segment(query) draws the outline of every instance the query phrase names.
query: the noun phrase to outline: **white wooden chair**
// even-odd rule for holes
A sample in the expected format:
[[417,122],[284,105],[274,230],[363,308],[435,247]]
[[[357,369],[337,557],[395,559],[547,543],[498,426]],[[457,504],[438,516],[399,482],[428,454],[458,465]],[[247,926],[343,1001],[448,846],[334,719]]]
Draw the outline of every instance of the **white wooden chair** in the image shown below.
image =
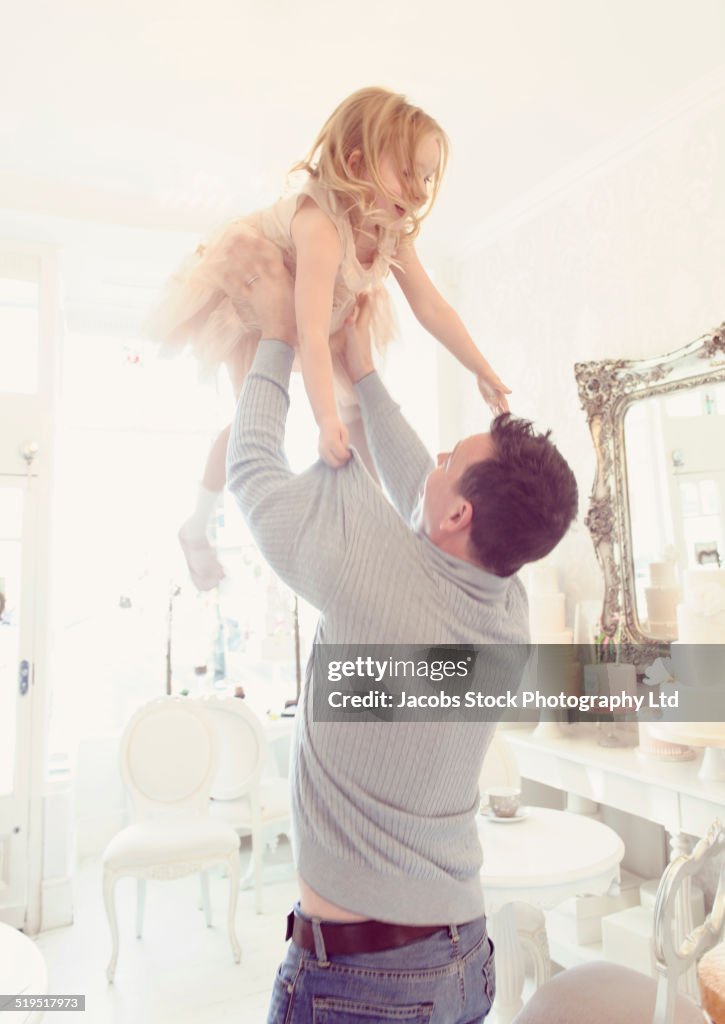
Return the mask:
[[[232,826],[209,817],[209,796],[218,761],[218,746],[215,730],[199,704],[186,698],[164,697],[148,703],[133,715],[124,732],[120,748],[121,775],[133,802],[134,821],[111,840],[103,854],[103,893],[112,939],[112,954],[107,970],[108,981],[113,980],[117,962],[119,942],[115,905],[115,885],[121,877],[129,876],[137,878],[137,938],[142,936],[146,879],[174,879],[198,872],[205,878],[205,872],[214,865],[223,864],[229,871],[230,889],[228,916],[228,932],[235,962],[240,962],[241,950],[235,931],[235,918],[239,884],[239,838]],[[204,888],[206,924],[212,926],[208,891]]]
[[252,858],[250,869],[242,880],[242,888],[254,879],[256,912],[262,913],[262,857],[266,845],[289,831],[289,809],[288,780],[284,778],[265,778],[263,774],[267,756],[267,742],[260,720],[242,699],[215,695],[201,698],[201,702],[217,734],[220,754],[218,768],[212,785],[210,811],[212,818],[225,822],[241,834],[252,834]]
[[687,997],[678,993],[678,982],[699,957],[718,942],[725,924],[725,861],[721,864],[720,881],[712,910],[702,925],[696,928],[679,943],[675,936],[676,908],[693,875],[707,862],[725,852],[725,827],[717,820],[689,856],[682,855],[668,865],[659,885],[655,907],[655,945],[658,973],[657,981],[626,967],[601,961],[594,962],[563,971],[538,990],[514,1020],[514,1024],[608,1024],[616,1020],[617,1024],[702,1024],[706,1019],[701,1009]]

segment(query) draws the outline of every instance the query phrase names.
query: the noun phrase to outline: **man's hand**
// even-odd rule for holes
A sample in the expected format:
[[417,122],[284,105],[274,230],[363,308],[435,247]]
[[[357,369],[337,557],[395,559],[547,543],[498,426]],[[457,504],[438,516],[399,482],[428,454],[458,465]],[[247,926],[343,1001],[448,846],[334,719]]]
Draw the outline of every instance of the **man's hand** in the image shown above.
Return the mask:
[[349,436],[347,428],[335,414],[324,418],[320,423],[320,434],[318,446],[319,453],[324,462],[333,468],[340,468],[350,459],[351,455],[348,445],[349,441]]
[[280,249],[269,241],[258,236],[237,235],[229,248],[220,271],[220,286],[233,302],[242,300],[245,305],[251,306],[259,322],[263,338],[274,338],[295,346],[297,339],[293,280],[284,265]]
[[371,313],[369,297],[363,294],[358,297],[354,310],[347,319],[343,328],[344,340],[344,345],[340,354],[340,359],[352,382],[356,383],[365,376],[374,371],[375,367],[373,362],[370,333],[370,325]]

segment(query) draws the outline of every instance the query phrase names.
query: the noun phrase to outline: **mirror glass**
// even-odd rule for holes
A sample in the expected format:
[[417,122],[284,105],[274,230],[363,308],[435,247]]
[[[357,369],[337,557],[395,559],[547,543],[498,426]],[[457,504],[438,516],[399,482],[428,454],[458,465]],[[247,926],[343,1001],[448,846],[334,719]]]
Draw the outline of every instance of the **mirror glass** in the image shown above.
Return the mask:
[[684,570],[707,566],[725,566],[725,383],[703,384],[666,394],[648,396],[632,403],[623,418],[634,586],[637,615],[642,633],[655,639],[677,640],[677,606],[682,600],[681,592]]

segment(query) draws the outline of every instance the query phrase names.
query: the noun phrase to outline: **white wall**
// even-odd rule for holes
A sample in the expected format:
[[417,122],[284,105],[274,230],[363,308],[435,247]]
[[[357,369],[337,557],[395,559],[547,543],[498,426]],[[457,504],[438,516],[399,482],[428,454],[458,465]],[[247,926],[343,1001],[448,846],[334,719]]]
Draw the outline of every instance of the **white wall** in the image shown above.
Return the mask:
[[[658,354],[677,348],[725,319],[723,276],[725,261],[725,87],[719,87],[706,99],[655,128],[639,142],[593,166],[558,193],[553,185],[548,199],[537,194],[535,208],[513,212],[508,226],[504,218],[461,257],[456,305],[493,366],[513,389],[512,410],[534,420],[540,428],[551,427],[556,441],[574,469],[580,488],[580,520],[553,556],[570,603],[602,594],[601,576],[584,521],[596,463],[587,425],[577,397],[573,368],[576,361]],[[455,412],[458,397],[451,391],[448,414],[466,431],[481,430],[481,405],[472,391],[466,391],[462,413]]]

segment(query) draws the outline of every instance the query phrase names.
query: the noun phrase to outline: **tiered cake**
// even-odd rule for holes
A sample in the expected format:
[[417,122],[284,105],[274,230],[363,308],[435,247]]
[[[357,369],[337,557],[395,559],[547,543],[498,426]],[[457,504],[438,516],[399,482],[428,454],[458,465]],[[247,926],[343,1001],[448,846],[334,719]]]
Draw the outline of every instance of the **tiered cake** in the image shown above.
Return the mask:
[[676,581],[673,561],[649,563],[650,585],[644,590],[647,609],[648,632],[654,639],[672,640],[677,639],[677,607],[682,598],[682,592]]
[[540,564],[530,565],[528,592],[531,642],[535,644],[571,644],[573,639],[572,629],[566,629],[565,608],[565,594],[559,591],[556,568],[552,565]]
[[676,614],[678,637],[681,644],[725,644],[725,570],[712,566],[684,570],[684,602],[677,606]]
[[651,759],[665,761],[690,761],[696,757],[696,753],[690,746],[660,738],[657,733],[657,726],[650,723],[639,722],[639,740],[638,753]]

